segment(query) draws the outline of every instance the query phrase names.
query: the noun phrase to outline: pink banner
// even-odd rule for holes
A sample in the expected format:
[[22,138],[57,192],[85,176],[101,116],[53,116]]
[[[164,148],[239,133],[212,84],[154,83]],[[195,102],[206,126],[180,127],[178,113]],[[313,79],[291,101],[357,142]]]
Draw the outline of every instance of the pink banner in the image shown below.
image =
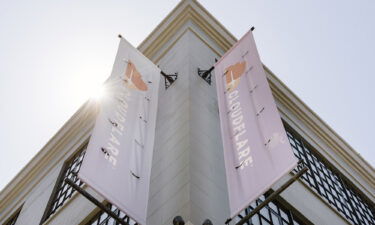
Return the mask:
[[111,76],[104,85],[107,91],[105,98],[100,103],[100,112],[97,118],[80,171],[78,175],[84,182],[140,224],[146,224],[150,179],[153,153],[159,82],[160,78],[160,69],[124,39],[121,40]]
[[269,86],[263,66],[260,60],[251,31],[249,31],[215,64],[215,74],[222,136],[229,197],[231,218],[235,216],[266,191],[278,180],[296,166],[297,160],[294,156]]

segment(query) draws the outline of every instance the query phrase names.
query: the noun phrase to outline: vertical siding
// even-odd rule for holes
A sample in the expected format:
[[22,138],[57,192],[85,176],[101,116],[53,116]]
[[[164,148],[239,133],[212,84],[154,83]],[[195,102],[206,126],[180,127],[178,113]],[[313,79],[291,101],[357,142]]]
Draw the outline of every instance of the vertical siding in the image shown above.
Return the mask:
[[151,193],[149,203],[149,209],[148,224],[171,224],[173,217],[180,213],[186,221],[190,220],[194,224],[199,224],[209,217],[215,224],[224,222],[229,213],[223,159],[216,94],[214,83],[211,87],[204,80],[197,76],[197,67],[209,69],[213,64],[216,56],[194,33],[187,31],[160,61],[160,67],[167,73],[178,72],[178,80],[168,89],[164,91],[164,85],[161,85],[158,111],[154,157],[152,171]]
[[190,103],[189,99],[188,70],[188,41],[187,37],[182,37],[176,44],[164,57],[160,63],[160,67],[164,72],[169,73],[178,72],[178,79],[169,89],[165,90],[164,85],[164,78],[162,78],[159,94],[159,101],[156,128],[155,145],[151,177],[150,193],[147,224],[170,224],[177,212],[186,218],[190,213],[190,208],[189,204],[190,198],[190,183],[189,162],[190,149],[189,136],[190,122],[189,113]]
[[215,53],[193,33],[188,33],[189,37],[190,52],[190,73],[189,77],[191,94],[191,106],[190,110],[191,118],[190,138],[191,150],[190,158],[191,186],[191,208],[192,206],[191,221],[194,224],[202,224],[203,221],[208,218],[215,224],[223,224],[229,215],[229,206],[227,192],[222,145],[220,131],[219,115],[218,111],[216,89],[214,79],[211,86],[207,84],[204,80],[197,75],[197,68],[209,69],[218,57]]

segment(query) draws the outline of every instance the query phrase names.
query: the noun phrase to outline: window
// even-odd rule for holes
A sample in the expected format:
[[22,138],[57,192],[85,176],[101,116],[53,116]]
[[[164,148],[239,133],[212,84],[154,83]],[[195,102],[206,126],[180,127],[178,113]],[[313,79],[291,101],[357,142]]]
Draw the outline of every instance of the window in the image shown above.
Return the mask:
[[[265,206],[246,223],[246,225],[303,225],[307,223],[305,223],[295,215],[295,213],[289,210],[284,207],[277,201],[272,201]],[[237,216],[236,220],[237,222],[252,211],[253,209],[264,201],[267,194],[262,196],[255,201],[248,207]]]
[[86,144],[85,146],[76,153],[75,153],[73,157],[65,163],[61,171],[51,196],[45,212],[41,220],[41,224],[45,221],[61,207],[72,195],[76,191],[63,180],[66,178],[68,178],[75,182],[77,185],[82,186],[83,182],[79,180],[76,175],[78,172],[82,163],[84,155],[86,151]]
[[287,135],[295,155],[300,159],[302,159],[309,169],[301,178],[309,186],[348,220],[354,224],[375,224],[375,220],[374,205],[353,188],[349,181],[344,177],[315,152],[311,149],[305,141],[297,135],[291,129],[287,129]]
[[21,211],[22,206],[21,205],[20,209],[17,210],[3,225],[15,225],[19,215]]
[[[113,218],[103,211],[101,211],[95,215],[86,225],[117,225],[120,224],[116,222]],[[110,204],[107,204],[108,209],[109,208],[117,215],[124,221],[128,223],[130,225],[137,225],[137,223],[129,218],[126,214],[122,212],[116,207]]]

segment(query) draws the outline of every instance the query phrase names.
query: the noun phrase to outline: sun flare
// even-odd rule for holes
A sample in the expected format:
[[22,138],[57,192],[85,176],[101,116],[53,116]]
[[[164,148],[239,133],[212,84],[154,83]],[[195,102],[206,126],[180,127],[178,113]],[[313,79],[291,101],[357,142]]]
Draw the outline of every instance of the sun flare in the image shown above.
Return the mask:
[[93,88],[91,92],[90,97],[96,101],[101,101],[106,95],[106,90],[104,86],[102,85],[99,86],[94,88]]

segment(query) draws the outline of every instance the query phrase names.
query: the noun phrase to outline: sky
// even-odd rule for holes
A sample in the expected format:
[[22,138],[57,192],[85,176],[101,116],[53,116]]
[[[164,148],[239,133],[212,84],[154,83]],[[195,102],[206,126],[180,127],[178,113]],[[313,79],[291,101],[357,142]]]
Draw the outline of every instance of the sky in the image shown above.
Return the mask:
[[[12,1],[0,0],[0,142],[1,146],[0,169],[0,191],[17,174],[79,108],[101,85],[110,74],[119,42],[117,35],[120,34],[135,46],[139,45],[173,8],[178,4],[179,0],[162,0],[154,1],[144,0],[70,1],[38,0],[28,1],[24,0]],[[301,99],[373,166],[375,165],[375,151],[373,147],[375,121],[374,117],[375,113],[375,75],[372,68],[375,63],[375,0],[303,0],[234,0],[230,1],[200,0],[199,2],[238,39],[252,26],[256,27],[254,35],[262,61],[268,67]]]

